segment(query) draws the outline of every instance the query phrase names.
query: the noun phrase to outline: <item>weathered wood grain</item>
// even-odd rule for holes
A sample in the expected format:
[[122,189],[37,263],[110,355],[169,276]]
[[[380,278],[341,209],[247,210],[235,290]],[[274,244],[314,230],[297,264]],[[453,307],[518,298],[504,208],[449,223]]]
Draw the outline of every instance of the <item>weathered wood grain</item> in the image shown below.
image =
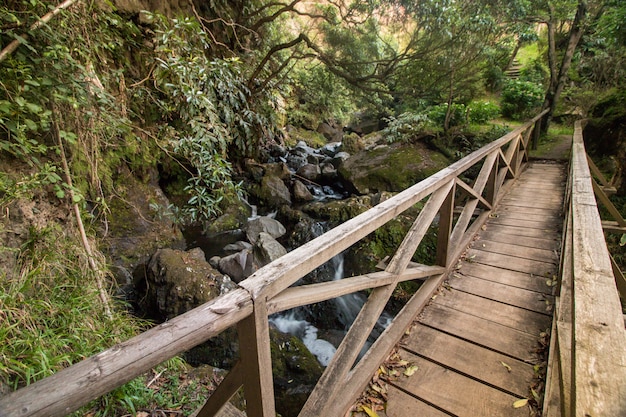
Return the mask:
[[559,258],[554,247],[554,241],[552,250],[525,246],[515,245],[510,243],[496,242],[485,240],[482,237],[472,243],[471,247],[483,251],[499,254],[514,256],[532,260],[534,260],[556,264]]
[[436,304],[431,304],[421,315],[419,322],[479,345],[526,362],[531,362],[536,359],[535,351],[538,345],[538,335],[532,335],[526,332],[516,330],[506,326],[456,310]]
[[543,314],[552,315],[554,300],[552,296],[547,294],[521,288],[467,275],[463,275],[455,273],[447,279],[452,288],[482,297]]
[[393,384],[419,398],[428,398],[428,402],[453,415],[461,417],[492,416],[528,416],[528,408],[521,408],[515,409],[512,404],[520,398],[494,389],[459,373],[436,364],[401,349],[400,356],[404,359],[416,365],[418,369],[411,378],[401,377]]
[[528,310],[500,302],[453,289],[442,291],[432,303],[463,312],[471,315],[480,318],[530,334],[534,336],[539,336],[539,331],[548,331],[551,323],[551,317],[547,315]]
[[455,370],[474,379],[497,387],[501,390],[520,397],[524,397],[528,394],[528,390],[534,377],[534,370],[532,365],[489,350],[450,335],[420,324],[416,324],[410,330],[409,335],[403,338],[401,345],[404,349],[450,369]]
[[[548,276],[557,272],[557,267],[556,263],[546,262],[528,259],[527,257],[520,257],[493,253],[475,249],[471,249],[467,251],[467,259],[473,262],[479,263],[505,269],[509,269],[514,271],[537,274],[543,276]],[[526,248],[521,247],[520,251]]]
[[515,287],[546,294],[551,294],[552,290],[551,286],[547,285],[547,279],[553,278],[533,274],[520,272],[474,263],[462,262],[460,268],[456,273],[466,276],[471,276]]

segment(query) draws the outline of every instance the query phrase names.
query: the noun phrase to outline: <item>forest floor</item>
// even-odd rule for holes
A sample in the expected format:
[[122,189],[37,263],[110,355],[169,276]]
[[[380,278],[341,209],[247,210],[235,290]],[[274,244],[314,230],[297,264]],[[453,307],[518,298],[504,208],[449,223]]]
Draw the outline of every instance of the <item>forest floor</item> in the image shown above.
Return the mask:
[[568,160],[571,148],[572,139],[572,135],[564,134],[560,134],[558,135],[550,135],[541,138],[538,148],[530,151],[530,157],[538,159],[561,160]]

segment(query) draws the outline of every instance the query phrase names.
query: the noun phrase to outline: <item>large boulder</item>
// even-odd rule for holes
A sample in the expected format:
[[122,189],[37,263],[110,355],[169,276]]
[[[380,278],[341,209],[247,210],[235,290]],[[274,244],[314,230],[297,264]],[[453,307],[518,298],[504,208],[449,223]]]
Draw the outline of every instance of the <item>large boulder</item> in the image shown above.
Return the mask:
[[283,205],[291,205],[291,196],[288,188],[280,177],[276,176],[269,176],[267,175],[262,178],[261,184],[253,190],[253,193],[266,205],[270,207],[279,207]]
[[321,171],[319,165],[308,163],[298,169],[296,173],[298,176],[303,178],[307,180],[314,181],[314,182],[318,181],[321,175]]
[[187,252],[171,249],[159,249],[151,257],[145,269],[146,271],[143,283],[144,293],[141,304],[143,310],[147,316],[159,320],[165,320],[170,319],[209,301],[234,287],[233,283],[209,265],[204,258],[204,253],[197,248]]
[[255,260],[258,261],[259,265],[263,266],[279,258],[287,253],[286,249],[268,233],[261,232],[253,249]]
[[408,144],[395,143],[389,146],[378,146],[373,149],[365,149],[353,155],[342,163],[339,168],[339,173],[345,180],[351,184],[358,193],[365,194],[383,191],[399,192],[426,178],[449,165],[449,161],[444,155],[429,149],[422,143]]
[[221,258],[217,263],[220,271],[230,277],[234,282],[239,283],[256,271],[258,267],[254,260],[252,249],[245,249],[241,251]]
[[266,216],[262,216],[249,221],[245,228],[246,236],[253,245],[257,240],[261,232],[269,233],[273,238],[277,239],[283,236],[286,232],[285,227],[278,221]]
[[305,185],[300,181],[296,179],[293,186],[293,190],[294,198],[296,202],[308,202],[314,200],[314,197]]

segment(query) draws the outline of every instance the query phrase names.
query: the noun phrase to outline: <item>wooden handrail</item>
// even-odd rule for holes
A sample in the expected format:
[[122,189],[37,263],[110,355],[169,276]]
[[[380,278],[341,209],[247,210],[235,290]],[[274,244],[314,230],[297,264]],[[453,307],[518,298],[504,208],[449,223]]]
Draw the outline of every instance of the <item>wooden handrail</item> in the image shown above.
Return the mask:
[[581,122],[576,122],[573,140],[571,163],[566,196],[566,213],[561,261],[561,283],[556,303],[550,358],[549,374],[544,412],[544,416],[626,416],[626,334],[619,297],[594,193],[593,179],[591,175],[583,142]]
[[[342,415],[360,393],[381,361],[400,338],[416,313],[423,307],[486,218],[510,183],[523,169],[528,157],[528,143],[535,125],[546,112],[543,112],[527,123],[424,180],[267,265],[239,284],[239,288],[103,352],[0,399],[0,416],[62,416],[121,385],[166,360],[205,341],[236,324],[240,340],[240,360],[198,416],[214,415],[243,384],[250,417],[275,416],[270,352],[268,315],[288,308],[331,299],[364,289],[372,289],[371,294],[301,413],[302,416]],[[338,282],[291,288],[295,282],[417,203],[428,199],[400,247],[384,271],[346,279]],[[410,279],[427,280],[360,361],[355,362],[361,349],[398,282]],[[439,218],[437,265],[414,265],[409,261],[437,214]],[[483,166],[471,186],[460,179],[461,174],[479,163]],[[461,214],[457,217],[455,212],[462,200]],[[457,192],[464,198],[457,201]],[[479,204],[483,210],[477,215]]]

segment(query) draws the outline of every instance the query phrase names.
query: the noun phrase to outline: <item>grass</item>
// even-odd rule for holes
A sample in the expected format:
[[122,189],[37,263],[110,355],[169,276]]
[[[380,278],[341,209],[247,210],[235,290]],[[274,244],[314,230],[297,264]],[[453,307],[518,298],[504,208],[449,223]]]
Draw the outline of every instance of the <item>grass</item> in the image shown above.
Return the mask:
[[[0,384],[10,390],[15,390],[51,375],[62,369],[134,336],[148,324],[128,314],[124,305],[118,304],[112,318],[107,317],[100,300],[94,274],[89,267],[80,240],[71,233],[73,228],[50,223],[44,229],[31,228],[28,238],[20,248],[0,247],[2,251],[14,253],[18,260],[16,270],[0,272],[0,374]],[[154,374],[134,380],[92,403],[75,414],[97,416],[133,414],[141,407],[156,407],[180,410],[186,403],[188,407],[198,406],[207,396],[197,394],[207,390],[198,384],[180,380],[179,375],[184,366],[182,359],[174,358],[154,371],[162,373],[158,387],[147,387],[146,377],[152,379]]]
[[539,48],[537,42],[533,42],[533,43],[522,46],[517,53],[516,57],[522,66],[525,66],[531,63],[535,59],[539,56]]

